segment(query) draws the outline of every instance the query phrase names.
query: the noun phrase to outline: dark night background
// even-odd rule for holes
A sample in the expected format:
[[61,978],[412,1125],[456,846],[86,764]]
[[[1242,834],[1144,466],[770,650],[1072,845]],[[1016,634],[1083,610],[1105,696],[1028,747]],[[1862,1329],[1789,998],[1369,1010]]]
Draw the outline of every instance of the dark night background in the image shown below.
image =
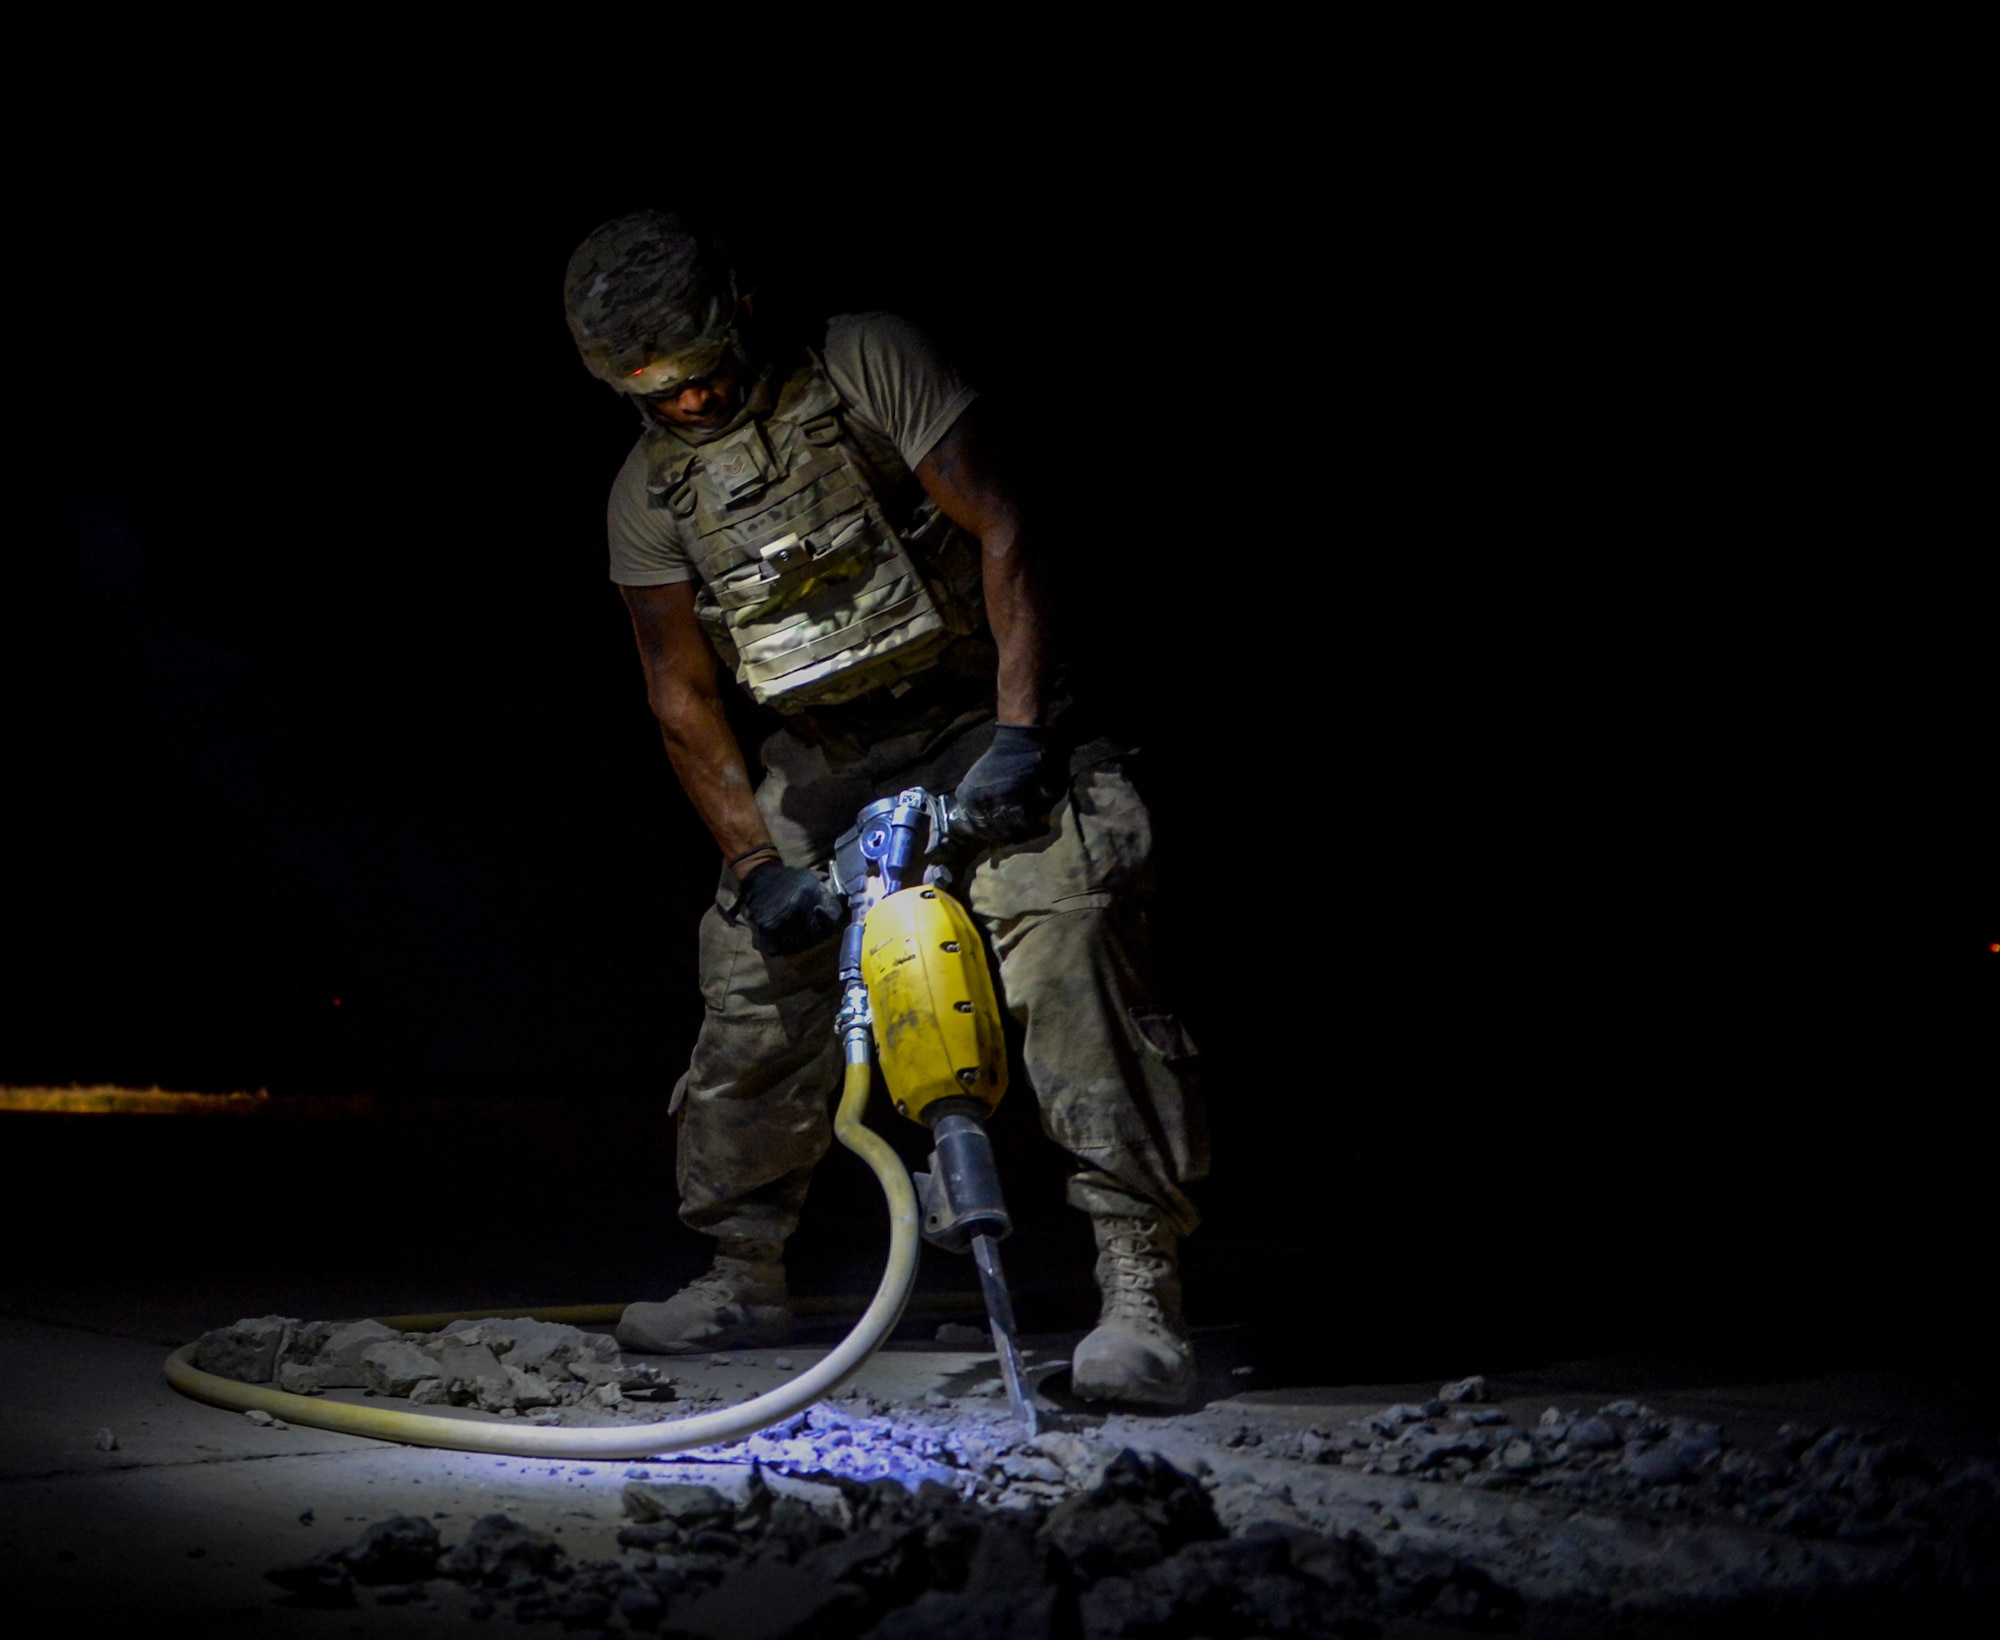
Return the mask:
[[[1702,316],[1662,298],[1703,258],[1576,208],[1590,187],[1477,157],[1399,175],[1278,145],[1259,161],[1140,143],[829,181],[748,159],[693,188],[636,161],[537,161],[441,145],[412,155],[139,144],[116,169],[53,180],[14,208],[37,271],[16,299],[31,334],[31,460],[16,469],[4,646],[7,986],[0,1007],[0,1082],[376,1095],[379,1114],[265,1150],[210,1123],[0,1121],[15,1202],[62,1243],[145,1265],[161,1211],[253,1241],[275,1234],[297,1266],[429,1261],[439,1302],[477,1303],[535,1265],[475,1212],[506,1207],[546,1236],[550,1301],[602,1297],[674,1237],[662,1104],[693,1039],[693,925],[715,877],[714,851],[670,777],[603,556],[601,508],[633,421],[576,363],[558,303],[565,257],[600,219],[653,202],[719,220],[771,307],[910,312],[982,380],[1023,453],[1094,698],[1130,728],[1157,816],[1162,954],[1207,1063],[1218,1157],[1189,1308],[1211,1326],[1303,1315],[1348,1372],[1458,1373],[1536,1356],[1655,1349],[1781,1365],[1950,1360],[1991,1277],[1971,1125],[1991,1099],[1989,934],[1969,909],[1989,883],[1944,840],[1885,863],[1892,789],[1923,809],[1925,751],[1880,732],[1862,668],[1793,635],[1729,417],[1690,362]],[[1005,1141],[1022,1217],[1083,1259],[1020,1096]],[[827,1184],[826,1226],[872,1211],[868,1188]],[[423,1227],[414,1252],[365,1227],[404,1216]]]

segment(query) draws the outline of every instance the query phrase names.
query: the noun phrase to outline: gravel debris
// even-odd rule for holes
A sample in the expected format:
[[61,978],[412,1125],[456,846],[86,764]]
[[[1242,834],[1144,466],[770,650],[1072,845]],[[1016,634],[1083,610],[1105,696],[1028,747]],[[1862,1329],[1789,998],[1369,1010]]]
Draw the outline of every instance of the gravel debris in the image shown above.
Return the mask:
[[[1988,1463],[1940,1456],[1861,1428],[1789,1425],[1758,1439],[1622,1398],[1591,1407],[1515,1407],[1478,1375],[1440,1386],[1438,1396],[1308,1423],[1300,1409],[1227,1401],[1176,1415],[1067,1415],[1029,1441],[995,1399],[930,1391],[902,1405],[853,1390],[755,1435],[671,1460],[719,1466],[713,1487],[646,1465],[624,1470],[619,1520],[554,1538],[492,1513],[447,1547],[430,1522],[401,1515],[373,1524],[356,1542],[268,1573],[291,1605],[351,1606],[358,1586],[413,1601],[457,1582],[456,1607],[577,1628],[654,1628],[681,1636],[795,1634],[1133,1637],[1361,1634],[1400,1627],[1574,1633],[1700,1630],[1714,1619],[1766,1637],[1858,1632],[1917,1603],[1988,1614],[2000,1604],[2000,1477]],[[708,1402],[717,1392],[624,1360],[605,1336],[528,1321],[465,1323],[434,1337],[259,1317],[222,1330],[213,1356],[258,1364],[275,1328],[271,1372],[354,1378],[426,1360],[410,1396],[565,1421],[660,1417],[635,1396]]]
[[[702,1637],[836,1633],[904,1640],[944,1633],[1119,1640],[1177,1636],[1360,1635],[1394,1630],[1592,1633],[1648,1621],[1692,1630],[1717,1617],[1774,1639],[1850,1629],[1921,1596],[1969,1603],[1999,1598],[2000,1478],[1985,1464],[1935,1464],[1905,1444],[1846,1429],[1789,1429],[1770,1446],[1734,1445],[1720,1427],[1641,1409],[1549,1410],[1534,1424],[1478,1421],[1458,1410],[1386,1409],[1340,1425],[1293,1430],[1272,1419],[1255,1445],[1224,1446],[1247,1423],[1244,1407],[1050,1430],[1030,1442],[999,1412],[826,1403],[761,1434],[687,1458],[728,1465],[726,1487],[626,1472],[615,1558],[596,1559],[496,1513],[475,1522],[463,1543],[443,1549],[407,1516],[371,1525],[355,1544],[269,1574],[295,1604],[351,1605],[356,1584],[414,1601],[433,1579],[463,1584],[470,1607],[584,1631],[609,1625]],[[1613,1431],[1612,1447],[1578,1446],[1574,1436],[1594,1424]],[[1356,1454],[1396,1481],[1349,1480]]]

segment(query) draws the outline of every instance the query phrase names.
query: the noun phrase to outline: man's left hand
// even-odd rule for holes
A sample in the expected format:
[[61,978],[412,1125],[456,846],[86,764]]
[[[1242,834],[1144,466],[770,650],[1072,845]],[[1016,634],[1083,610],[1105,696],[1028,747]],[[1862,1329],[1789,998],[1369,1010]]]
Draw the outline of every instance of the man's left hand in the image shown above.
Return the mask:
[[1050,810],[1067,786],[1067,758],[1061,748],[1051,745],[1046,728],[1002,724],[996,727],[993,742],[971,768],[954,793],[960,818],[953,828],[976,841],[993,844],[1022,841],[1042,833]]

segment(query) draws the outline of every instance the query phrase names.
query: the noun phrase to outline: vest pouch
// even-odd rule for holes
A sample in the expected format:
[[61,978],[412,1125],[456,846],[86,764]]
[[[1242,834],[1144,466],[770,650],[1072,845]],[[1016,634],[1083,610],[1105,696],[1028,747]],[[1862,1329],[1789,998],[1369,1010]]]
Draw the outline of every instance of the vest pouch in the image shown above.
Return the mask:
[[808,599],[822,587],[865,577],[873,571],[880,557],[880,532],[866,516],[858,512],[809,538],[789,533],[756,549],[755,556],[731,570],[713,576],[706,589],[720,610],[736,625],[742,627],[779,618],[787,607]]
[[717,605],[728,621],[738,654],[737,677],[758,701],[785,711],[841,702],[928,666],[955,634],[929,584],[898,537],[871,507],[862,517],[862,528],[828,530],[842,545],[767,579],[760,563],[746,566],[714,583]]

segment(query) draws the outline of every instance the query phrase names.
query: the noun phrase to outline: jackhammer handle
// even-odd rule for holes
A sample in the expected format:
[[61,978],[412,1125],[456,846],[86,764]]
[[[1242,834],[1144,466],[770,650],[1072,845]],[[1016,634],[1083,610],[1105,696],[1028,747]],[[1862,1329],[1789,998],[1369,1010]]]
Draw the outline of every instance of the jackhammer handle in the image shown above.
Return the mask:
[[963,838],[955,838],[953,834],[959,823],[960,811],[953,795],[948,792],[927,793],[925,806],[930,823],[930,840],[925,853],[935,854],[955,841],[963,841]]

